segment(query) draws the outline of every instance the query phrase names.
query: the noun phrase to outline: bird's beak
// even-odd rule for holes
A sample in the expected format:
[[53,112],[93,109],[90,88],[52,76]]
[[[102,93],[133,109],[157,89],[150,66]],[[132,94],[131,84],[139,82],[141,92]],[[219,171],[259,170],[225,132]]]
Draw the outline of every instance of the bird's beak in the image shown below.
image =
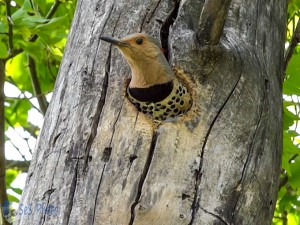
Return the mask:
[[128,43],[116,38],[110,37],[100,37],[100,39],[107,42],[117,46],[120,47],[125,47],[130,45]]

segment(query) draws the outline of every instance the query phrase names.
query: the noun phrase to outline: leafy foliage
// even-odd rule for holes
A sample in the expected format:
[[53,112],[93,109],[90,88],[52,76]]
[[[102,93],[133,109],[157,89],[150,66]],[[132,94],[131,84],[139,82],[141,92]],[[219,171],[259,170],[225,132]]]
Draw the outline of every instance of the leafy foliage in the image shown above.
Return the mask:
[[[300,115],[300,56],[300,47],[298,43],[293,52],[292,58],[290,60],[286,72],[286,77],[283,86],[284,101],[283,104],[284,109],[283,132],[283,142],[282,165],[282,172],[280,178],[280,183],[277,203],[274,215],[273,222],[274,225],[296,225],[300,224],[300,159],[299,154],[300,134],[299,136],[300,129],[299,125]],[[292,41],[300,16],[300,0],[289,1],[288,14],[287,44],[291,45]]]
[[[22,191],[21,189],[12,187],[11,185],[12,183],[17,177],[20,172],[16,169],[7,169],[6,172],[6,187],[16,193],[20,195],[21,195]],[[8,194],[8,198],[9,202],[19,202],[19,199],[14,196],[15,195]]]
[[[0,60],[5,61],[5,77],[6,87],[9,82],[11,87],[18,89],[20,94],[16,97],[6,96],[5,101],[5,129],[18,129],[22,128],[32,136],[37,137],[40,128],[28,122],[28,114],[30,110],[34,108],[42,113],[41,105],[34,104],[38,98],[42,99],[47,107],[46,94],[52,92],[66,42],[67,36],[73,16],[75,10],[76,0],[0,0]],[[9,190],[19,195],[23,191],[10,185],[21,171],[17,166],[6,170],[6,185]],[[20,201],[13,195],[9,194],[8,199],[11,203]],[[24,160],[26,158],[21,151],[17,149]],[[6,140],[12,142],[7,135]],[[27,143],[29,138],[24,138]],[[33,64],[29,63],[32,58]]]

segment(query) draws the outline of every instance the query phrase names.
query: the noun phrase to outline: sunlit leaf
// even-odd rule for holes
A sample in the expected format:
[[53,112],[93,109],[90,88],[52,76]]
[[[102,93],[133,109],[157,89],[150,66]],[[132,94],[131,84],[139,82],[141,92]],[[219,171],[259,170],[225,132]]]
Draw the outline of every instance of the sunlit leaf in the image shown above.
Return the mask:
[[29,73],[28,66],[28,59],[25,53],[22,53],[9,60],[6,64],[6,74],[18,88],[22,91],[28,91],[32,93],[32,86]]
[[11,186],[11,183],[15,180],[19,173],[19,171],[14,169],[7,169],[6,172],[6,186],[9,187]]
[[288,225],[299,225],[300,223],[299,217],[297,215],[293,214],[288,214]]

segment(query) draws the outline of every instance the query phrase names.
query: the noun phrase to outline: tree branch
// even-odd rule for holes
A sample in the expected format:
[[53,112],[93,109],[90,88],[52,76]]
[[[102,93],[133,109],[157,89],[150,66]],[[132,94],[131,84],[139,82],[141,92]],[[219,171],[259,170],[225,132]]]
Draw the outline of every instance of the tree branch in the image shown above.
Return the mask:
[[47,110],[48,104],[48,103],[45,96],[43,95],[42,94],[40,83],[37,75],[36,66],[33,58],[29,55],[28,56],[29,67],[31,80],[34,91],[34,93],[37,97],[39,107],[43,115],[45,115]]
[[[34,98],[37,98],[43,96],[45,98],[46,98],[46,94],[48,94],[52,92],[52,91],[45,92],[37,95],[34,95],[30,97],[20,97],[21,94],[23,95],[26,96],[25,92],[23,92],[20,90],[21,93],[18,97],[6,97],[8,96],[4,97],[8,100],[30,100]],[[10,77],[7,78],[9,79],[5,80],[13,85],[17,86],[13,79]],[[42,113],[39,108],[34,105],[31,101],[29,101],[32,107],[33,108]],[[7,122],[9,122],[9,119],[6,119]],[[12,124],[11,126],[13,127]]]
[[282,214],[282,221],[283,219],[282,225],[287,225],[288,221],[287,214],[288,216],[288,212],[285,210]]
[[[4,91],[5,71],[5,60],[1,59],[3,60],[0,60],[0,205],[7,201],[6,185],[5,172],[5,135],[5,114],[4,116],[5,111],[4,104],[5,98]],[[7,224],[7,222],[3,216],[3,214],[1,213],[3,224]]]
[[[40,96],[44,96],[52,92],[53,91],[47,91],[49,92],[45,92],[38,95],[33,95],[30,97],[7,97],[6,95],[6,99],[9,100],[30,100],[36,98]],[[23,91],[22,94],[24,94]]]
[[288,180],[288,176],[286,173],[282,179],[280,179],[279,184],[279,190],[287,184]]
[[[56,0],[53,4],[51,8],[46,16],[46,19],[51,19],[55,13],[57,11],[58,7],[61,3],[60,1]],[[12,52],[6,59],[6,60],[10,59],[23,52],[24,52],[24,49],[20,48],[21,49],[18,49]],[[29,38],[29,42],[33,42],[37,40],[38,36],[38,35],[35,34],[33,35]]]
[[23,172],[28,172],[28,168],[29,168],[30,161],[22,161],[16,160],[18,161],[12,160],[6,160],[6,169],[13,169],[17,168],[19,170]]
[[[33,129],[38,129],[39,131],[39,128],[32,124],[28,122],[28,123],[30,126],[30,128],[22,127],[23,129],[29,133],[30,133],[30,135],[36,138],[37,138],[37,136],[34,132],[35,130]],[[8,118],[5,117],[6,121],[11,128],[14,129],[14,131],[18,136],[26,141],[28,146],[29,151],[32,155],[32,150],[31,150],[29,145],[28,142],[27,138],[25,138],[17,132],[14,128],[14,127],[11,123]],[[17,151],[18,150],[21,155],[22,156],[24,160],[26,160],[25,156],[21,154],[21,153],[18,148],[14,145],[10,139],[6,136],[14,147],[15,147]]]
[[6,15],[8,26],[8,48],[9,46],[8,52],[9,50],[8,55],[11,55],[13,52],[13,29],[11,16],[10,3],[12,1],[8,0],[5,0],[6,10]]
[[[279,184],[279,190],[288,183],[288,176],[287,174],[283,174],[285,175],[280,179]],[[293,155],[289,160],[289,164],[290,163],[294,160],[300,155],[298,154]]]
[[212,0],[208,1],[205,1],[200,17],[199,23],[198,26],[197,35],[201,46],[202,45],[215,45],[219,43],[221,35],[223,30],[223,26],[226,18],[231,1],[232,0]]
[[29,127],[23,127],[23,129],[29,133],[32,137],[37,138],[37,136],[36,132],[39,132],[40,130],[41,129],[37,126],[29,122],[28,121]]
[[[46,98],[42,93],[40,83],[38,79],[36,68],[34,60],[31,56],[28,56],[30,75],[34,91],[34,93],[37,97],[38,102],[40,110],[41,111],[43,115],[45,115],[48,105]],[[60,1],[56,0],[52,6],[50,10],[46,16],[46,20],[52,18],[61,3]],[[13,57],[22,52],[23,52],[23,49],[18,49],[15,53],[17,54],[13,54],[13,50],[11,50],[9,56],[6,60]],[[30,37],[29,42],[35,42],[38,37],[39,36],[35,34]],[[7,13],[10,13],[10,9],[8,6],[9,10]],[[11,27],[11,35],[12,33],[12,25]],[[9,0],[5,0],[9,2],[11,1]],[[10,31],[9,33],[9,38],[10,36]],[[11,40],[12,42],[12,38],[11,36]]]
[[[294,32],[291,39],[290,44],[285,54],[284,61],[284,72],[286,72],[287,67],[290,60],[293,54],[294,50],[299,42],[300,42],[300,20],[298,20],[295,31]],[[285,77],[284,75],[283,79]]]
[[[14,51],[13,44],[13,25],[11,19],[10,0],[5,0],[6,6],[6,13],[8,25],[8,57],[0,60],[0,205],[7,201],[6,185],[5,172],[6,167],[5,152],[5,110],[4,106],[5,98],[4,92],[5,72],[5,64],[7,60],[12,58],[24,51],[23,49],[18,49]],[[48,20],[52,17],[56,11],[60,3],[59,1],[55,1],[49,12],[46,17]],[[41,108],[42,112],[45,113],[47,107],[44,100],[42,104],[39,103]],[[2,221],[3,225],[8,225],[8,223],[3,216],[1,212]],[[38,37],[37,35],[33,35],[31,40],[28,41],[34,42]],[[40,95],[42,92],[35,92]],[[39,97],[37,97],[37,98],[39,102]],[[25,167],[28,168],[28,165]]]
[[22,154],[20,150],[11,140],[11,139],[6,136],[9,140],[9,141],[18,152],[21,156],[23,159],[24,160],[26,161],[26,159],[25,155]]

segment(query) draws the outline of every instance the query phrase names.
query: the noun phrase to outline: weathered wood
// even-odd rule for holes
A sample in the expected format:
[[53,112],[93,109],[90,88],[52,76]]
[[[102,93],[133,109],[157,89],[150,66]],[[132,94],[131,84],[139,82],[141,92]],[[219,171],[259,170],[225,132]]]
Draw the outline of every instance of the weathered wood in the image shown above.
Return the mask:
[[201,45],[201,46],[206,45],[215,45],[220,43],[220,38],[223,32],[223,28],[228,11],[229,5],[230,7],[231,0],[211,0],[209,1],[205,1],[202,10],[200,17],[197,33],[198,37],[198,40]]
[[[18,216],[16,224],[94,224],[105,225],[136,224],[140,225],[221,224],[269,224],[271,220],[276,201],[281,157],[281,75],[283,67],[283,56],[285,32],[286,2],[281,0],[252,2],[248,0],[232,1],[226,18],[220,44],[215,46],[203,46],[198,42],[197,31],[201,30],[200,17],[204,1],[139,0],[113,1],[80,0],[78,4],[55,89],[30,168],[26,187],[21,201],[25,205],[32,204],[32,214]],[[160,39],[168,53],[169,60],[179,76],[186,81],[193,96],[194,104],[189,113],[176,121],[162,123],[157,126],[142,114],[137,112],[125,96],[124,87],[130,75],[129,67],[116,49],[98,39],[103,35],[112,35],[120,37],[142,30]],[[38,213],[35,207],[38,203],[54,207],[52,213]]]

